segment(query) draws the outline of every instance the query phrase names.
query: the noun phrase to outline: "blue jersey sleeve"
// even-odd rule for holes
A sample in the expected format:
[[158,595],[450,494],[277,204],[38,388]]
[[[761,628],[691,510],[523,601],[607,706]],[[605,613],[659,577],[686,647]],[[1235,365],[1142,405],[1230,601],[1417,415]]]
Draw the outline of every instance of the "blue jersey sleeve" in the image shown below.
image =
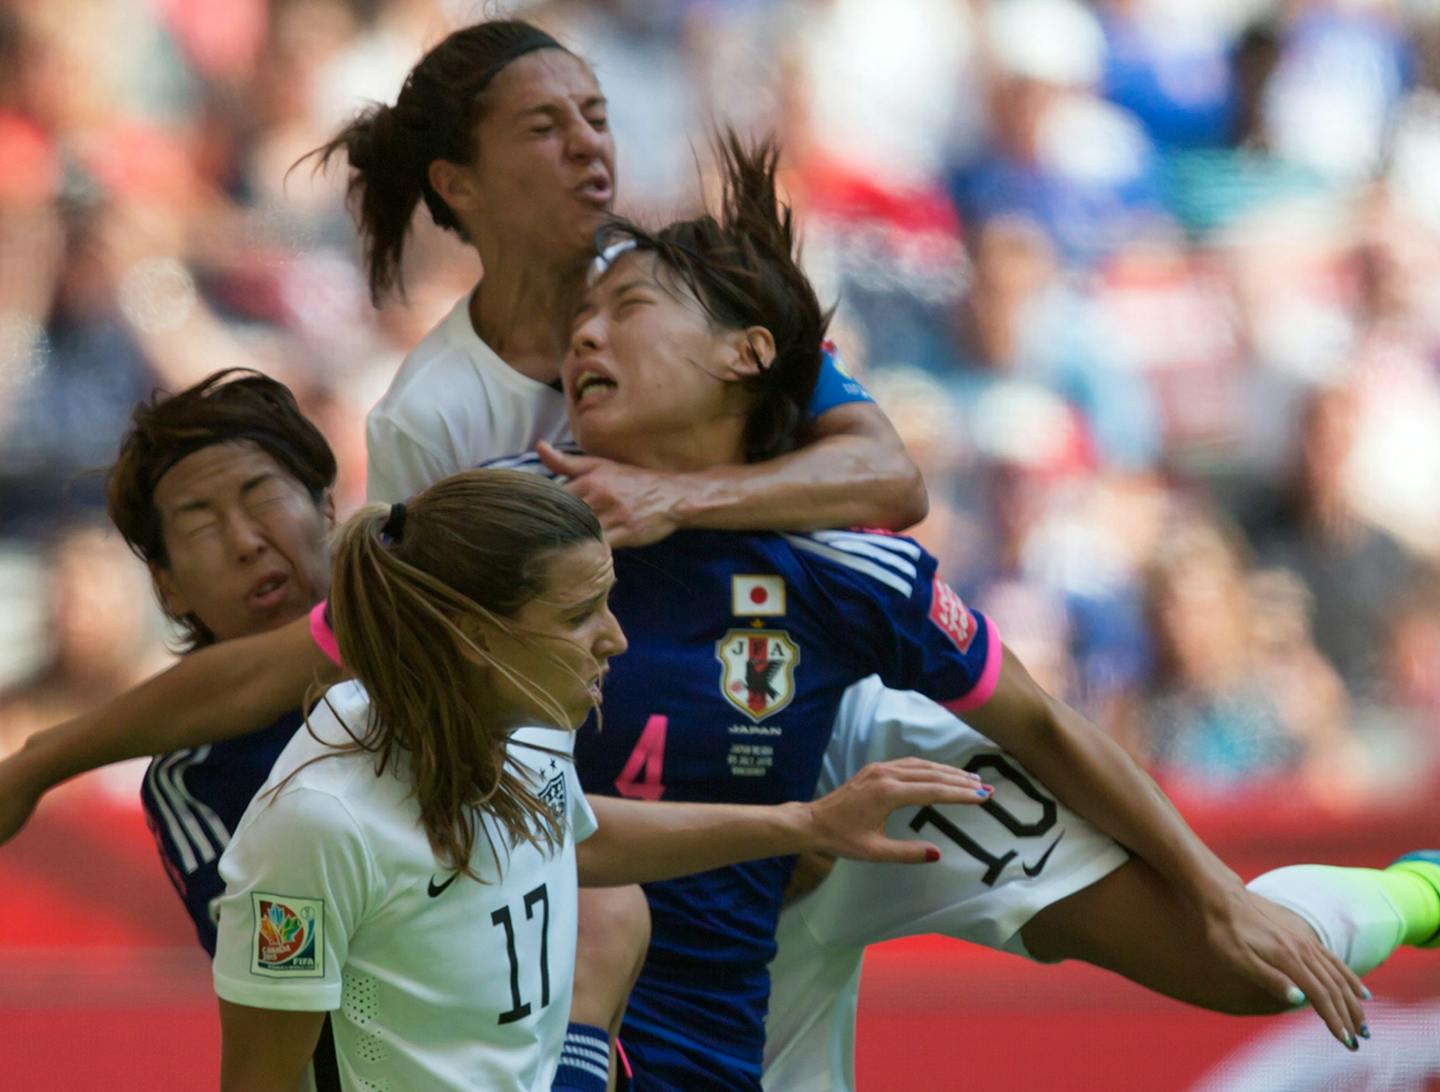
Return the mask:
[[856,402],[873,403],[873,399],[860,382],[853,377],[844,366],[834,342],[827,340],[823,343],[822,361],[814,393],[807,411],[812,421],[831,409],[844,404]]
[[847,630],[861,643],[856,650],[862,669],[879,675],[889,688],[919,692],[958,714],[982,706],[993,694],[1000,674],[1001,644],[998,632],[989,618],[968,608],[938,573],[936,559],[910,538],[871,532],[829,531],[785,537],[802,552],[823,560],[812,567],[832,608],[838,608]]

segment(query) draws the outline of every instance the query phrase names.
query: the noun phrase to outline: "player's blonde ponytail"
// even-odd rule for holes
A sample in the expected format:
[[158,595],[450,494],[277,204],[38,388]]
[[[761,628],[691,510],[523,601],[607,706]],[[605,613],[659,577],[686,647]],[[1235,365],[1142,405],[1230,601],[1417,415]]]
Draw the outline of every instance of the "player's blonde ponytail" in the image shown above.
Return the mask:
[[399,510],[369,505],[350,518],[337,534],[330,600],[331,620],[344,664],[367,689],[372,713],[366,726],[350,725],[355,748],[374,753],[380,771],[399,761],[407,763],[427,835],[439,859],[474,877],[469,865],[479,828],[478,809],[491,814],[514,842],[555,845],[561,826],[506,750],[510,726],[489,715],[476,689],[477,663],[506,676],[553,725],[565,726],[566,715],[552,697],[491,655],[466,633],[466,621],[482,619],[502,628],[522,605],[544,591],[544,560],[556,550],[602,537],[599,523],[585,504],[543,477],[518,471],[472,470],[441,480]]

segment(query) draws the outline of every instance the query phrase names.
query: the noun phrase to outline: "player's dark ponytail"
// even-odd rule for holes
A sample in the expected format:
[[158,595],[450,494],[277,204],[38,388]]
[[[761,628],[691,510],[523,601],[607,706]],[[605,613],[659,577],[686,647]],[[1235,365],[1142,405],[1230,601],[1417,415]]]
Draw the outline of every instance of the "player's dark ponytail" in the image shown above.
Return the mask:
[[346,194],[364,244],[370,294],[377,304],[392,287],[403,291],[401,264],[413,214],[422,199],[435,224],[461,235],[459,221],[427,179],[429,167],[436,158],[469,165],[479,152],[474,143],[474,127],[485,114],[485,89],[504,67],[522,55],[540,49],[564,49],[552,36],[526,22],[498,20],[477,24],[452,33],[425,55],[409,74],[394,105],[372,104],[325,144],[306,155],[323,168],[339,152],[351,168]]

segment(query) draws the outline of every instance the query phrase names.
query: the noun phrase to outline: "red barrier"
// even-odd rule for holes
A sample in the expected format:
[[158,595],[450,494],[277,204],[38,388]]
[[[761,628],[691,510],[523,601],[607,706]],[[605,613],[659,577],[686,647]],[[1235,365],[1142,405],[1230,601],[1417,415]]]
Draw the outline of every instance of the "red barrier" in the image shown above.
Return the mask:
[[[1080,1090],[1326,1092],[1440,1092],[1440,952],[1402,951],[1366,980],[1377,999],[1366,1008],[1373,1037],[1353,1056],[1336,1043],[1312,1013],[1243,1019],[1207,1013],[1149,993],[1113,975],[1081,965],[1045,966],[935,938],[917,938],[874,948],[868,953],[862,993],[856,1080],[865,1092],[982,1087],[1029,1092]],[[1413,847],[1440,846],[1440,823],[1432,810],[1417,803],[1344,816],[1319,811],[1280,791],[1249,798],[1244,807],[1203,810],[1182,801],[1182,807],[1211,846],[1246,879],[1279,865],[1309,861],[1374,867]]]
[[[1306,1090],[1440,1090],[1440,952],[1401,952],[1369,980],[1377,999],[1367,1009],[1374,1038],[1352,1057],[1329,1038],[1311,1013],[1246,1021],[1194,1010],[1082,965],[1046,967],[933,937],[876,947],[867,958],[856,1072],[864,1092],[990,1088],[1020,1092]],[[124,777],[118,787],[87,778],[47,800],[27,830],[0,854],[0,1087],[35,1091],[104,1087],[115,1092],[213,1090],[218,1080],[218,1037],[207,965],[161,869]],[[1282,795],[1250,799],[1244,808],[1188,812],[1208,841],[1245,877],[1285,863],[1309,860],[1375,865],[1418,845],[1440,845],[1440,825],[1431,811],[1416,804],[1344,817],[1319,812]]]

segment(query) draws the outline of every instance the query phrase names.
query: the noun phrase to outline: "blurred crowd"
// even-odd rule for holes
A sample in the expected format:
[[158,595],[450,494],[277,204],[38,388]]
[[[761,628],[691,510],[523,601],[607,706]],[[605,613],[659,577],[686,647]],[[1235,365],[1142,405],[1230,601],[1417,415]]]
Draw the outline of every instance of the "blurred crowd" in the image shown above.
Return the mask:
[[496,4],[452,0],[0,0],[0,634],[0,754],[32,730],[100,700],[163,663],[163,637],[141,568],[103,527],[102,476],[135,401],[233,364],[255,366],[291,384],[341,459],[341,512],[363,499],[363,418],[406,351],[480,274],[469,251],[421,222],[406,266],[408,296],[370,306],[339,173],[296,163],[369,99],[390,101],[420,51],[459,24],[509,11],[541,23],[593,63],[608,98],[619,151],[620,209],[652,220],[690,211],[706,182],[707,136],[718,122],[782,135],[786,186],[803,218],[808,269],[837,309],[833,337],[903,433],[929,484],[932,514],[918,531],[966,598],[988,612],[1041,681],[1111,729],[1173,789],[1221,803],[1268,792],[1342,811],[1409,799],[1435,785],[1440,744],[1440,1],[1406,0],[624,0]]

